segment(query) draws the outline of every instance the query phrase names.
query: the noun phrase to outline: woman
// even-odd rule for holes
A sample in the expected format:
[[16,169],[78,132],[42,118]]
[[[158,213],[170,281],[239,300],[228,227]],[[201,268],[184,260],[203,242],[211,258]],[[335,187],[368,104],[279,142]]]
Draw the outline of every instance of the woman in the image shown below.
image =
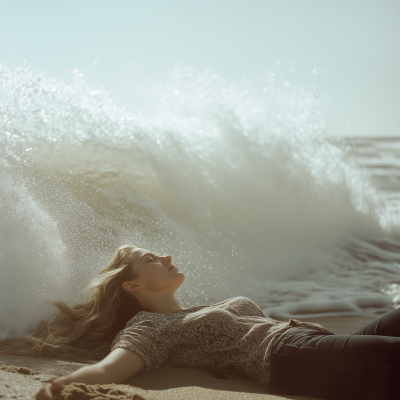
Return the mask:
[[[235,297],[210,306],[206,305],[185,308],[175,299],[175,293],[186,277],[171,264],[171,256],[158,256],[148,250],[130,245],[120,247],[111,262],[84,290],[95,289],[92,300],[86,304],[70,308],[65,303],[55,302],[61,313],[45,332],[16,339],[6,339],[8,352],[49,356],[71,355],[71,350],[80,347],[82,351],[91,343],[91,349],[85,350],[95,358],[106,354],[99,362],[84,367],[70,374],[47,382],[36,395],[37,400],[52,399],[54,391],[71,382],[92,384],[122,383],[138,372],[155,369],[168,358],[177,366],[191,366],[207,369],[220,376],[257,382],[265,385],[269,393],[307,396],[337,399],[400,399],[400,309],[394,310],[351,335],[336,335],[320,325],[291,319],[287,322],[276,321],[265,316],[255,303],[244,297]],[[92,344],[97,341],[97,348]]]

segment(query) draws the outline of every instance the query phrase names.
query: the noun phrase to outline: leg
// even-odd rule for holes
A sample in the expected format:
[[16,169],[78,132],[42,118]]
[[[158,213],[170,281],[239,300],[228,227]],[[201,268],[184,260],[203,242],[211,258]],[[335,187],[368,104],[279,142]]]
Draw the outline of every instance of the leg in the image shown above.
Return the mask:
[[385,314],[381,317],[354,332],[352,335],[374,335],[385,336],[400,337],[400,308],[398,308]]
[[272,371],[270,389],[270,393],[316,397],[325,399],[378,400],[391,400],[400,399],[400,338],[368,335],[324,335],[312,329],[300,327],[290,329],[280,336],[274,346],[271,361]]

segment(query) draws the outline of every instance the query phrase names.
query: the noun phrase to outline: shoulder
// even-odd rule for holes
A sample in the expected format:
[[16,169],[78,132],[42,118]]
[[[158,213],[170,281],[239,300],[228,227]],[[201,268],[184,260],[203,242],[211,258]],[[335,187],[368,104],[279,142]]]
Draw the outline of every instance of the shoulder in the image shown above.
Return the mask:
[[127,321],[125,328],[130,326],[137,325],[153,327],[168,325],[169,321],[166,314],[161,314],[145,311],[139,311],[134,317]]

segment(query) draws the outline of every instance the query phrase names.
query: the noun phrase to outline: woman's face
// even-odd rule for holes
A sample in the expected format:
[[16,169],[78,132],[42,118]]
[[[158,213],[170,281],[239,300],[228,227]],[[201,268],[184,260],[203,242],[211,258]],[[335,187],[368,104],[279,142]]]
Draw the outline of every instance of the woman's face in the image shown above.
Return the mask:
[[172,264],[172,257],[168,255],[166,256],[160,256],[148,250],[140,248],[137,248],[132,251],[133,255],[132,269],[137,273],[137,278],[133,280],[134,286],[131,290],[135,288],[134,292],[137,290],[144,290],[152,292],[170,291],[175,292],[183,282],[185,279],[185,275],[181,272]]

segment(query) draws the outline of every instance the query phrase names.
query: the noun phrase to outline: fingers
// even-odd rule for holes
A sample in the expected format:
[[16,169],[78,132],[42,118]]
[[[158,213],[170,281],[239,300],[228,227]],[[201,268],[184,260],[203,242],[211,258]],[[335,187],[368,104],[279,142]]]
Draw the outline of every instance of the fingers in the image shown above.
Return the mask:
[[52,392],[53,392],[59,389],[62,385],[58,382],[52,383],[53,382],[49,383],[46,383],[37,394],[36,396],[36,400],[54,400],[54,398]]
[[51,393],[49,388],[50,384],[45,384],[36,395],[36,400],[53,400],[53,397]]
[[52,389],[51,391],[52,385],[53,384],[48,384],[47,386],[46,384],[45,391],[45,397],[46,395],[45,399],[48,400],[53,400]]

